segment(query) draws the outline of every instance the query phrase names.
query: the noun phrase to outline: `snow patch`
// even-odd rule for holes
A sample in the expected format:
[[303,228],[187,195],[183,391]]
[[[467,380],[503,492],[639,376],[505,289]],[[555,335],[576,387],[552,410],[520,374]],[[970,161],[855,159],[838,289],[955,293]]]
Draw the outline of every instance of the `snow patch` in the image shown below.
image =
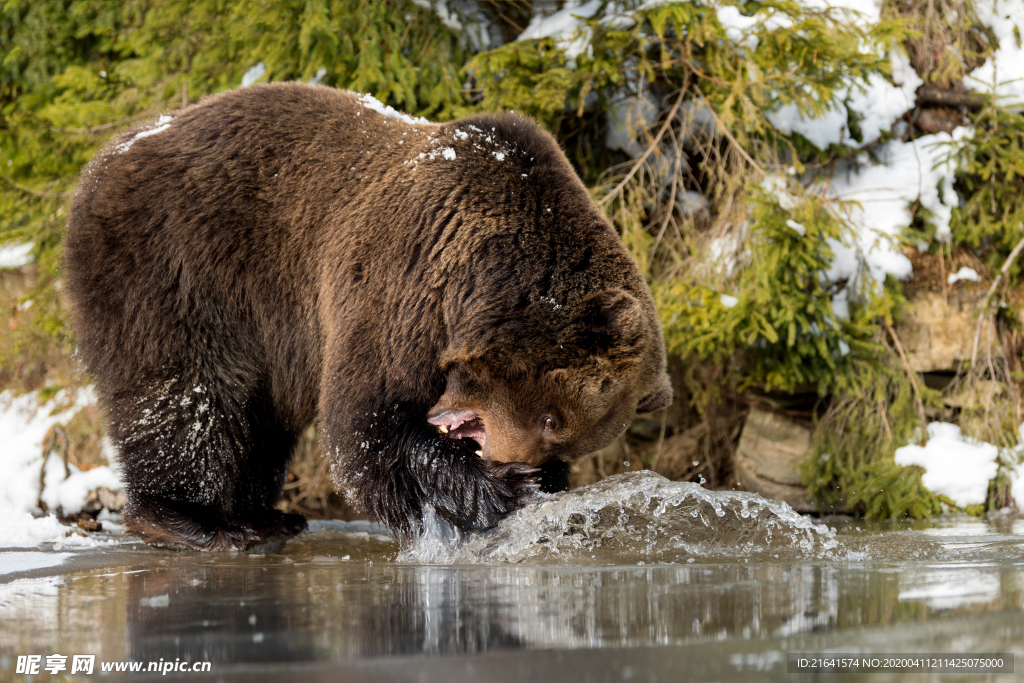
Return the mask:
[[137,133],[130,139],[117,145],[115,149],[115,153],[123,153],[128,151],[136,140],[157,134],[169,128],[175,117],[167,115],[162,115],[152,127],[146,128]]
[[705,197],[699,192],[692,190],[678,190],[676,196],[676,200],[681,211],[684,215],[691,216],[707,206],[708,203]]
[[1011,487],[1011,492],[1019,509],[1024,509],[1024,422],[1018,428],[1018,443],[1015,447],[1004,452],[1004,462],[1012,463],[1006,468]]
[[925,446],[908,445],[895,450],[895,463],[901,466],[918,465],[926,470],[922,478],[923,485],[932,491],[949,497],[960,506],[981,504],[985,502],[989,481],[996,476],[998,465],[996,459],[1000,450],[994,445],[977,441],[963,436],[959,427],[950,423],[932,422],[927,427],[929,440]]
[[638,134],[652,126],[657,118],[659,107],[658,100],[646,89],[638,96],[631,96],[617,101],[608,112],[608,123],[606,133],[606,146],[610,149],[620,149],[633,158],[641,157],[646,147],[637,141]]
[[121,482],[117,473],[108,466],[98,466],[83,472],[73,465],[69,465],[70,476],[65,479],[64,475],[63,462],[57,454],[50,454],[45,465],[45,477],[46,485],[41,498],[50,510],[60,507],[67,512],[80,510],[88,494],[99,487],[105,487],[113,491],[121,488]]
[[[776,111],[768,113],[767,118],[776,128],[787,135],[798,133],[819,149],[825,150],[831,145],[847,144],[854,147],[869,145],[877,141],[884,131],[889,130],[894,121],[914,106],[917,89],[923,82],[910,65],[906,56],[897,51],[890,54],[894,84],[877,74],[871,75],[866,83],[860,83],[849,89],[837,91],[834,101],[823,103],[825,111],[817,118],[808,117],[801,113],[794,102],[783,105]],[[860,144],[851,138],[848,128],[848,110],[858,115],[862,138]]]
[[542,39],[550,37],[555,39],[555,44],[566,56],[570,66],[575,68],[575,61],[578,56],[590,48],[590,30],[585,24],[585,20],[594,16],[600,8],[603,0],[593,0],[581,5],[579,0],[566,0],[563,9],[547,15],[539,11],[531,20],[524,31],[518,36],[517,41]]
[[458,3],[458,12],[450,10],[445,0],[413,0],[413,4],[435,13],[443,25],[454,32],[458,33],[469,42],[476,52],[485,51],[491,47],[491,40],[488,29],[489,20],[479,7],[479,3]]
[[775,128],[787,135],[798,133],[819,149],[825,150],[832,144],[838,144],[849,137],[845,133],[848,114],[842,106],[830,102],[824,112],[817,118],[809,118],[802,114],[795,103],[783,104],[778,110],[765,114],[769,121]]
[[905,281],[913,274],[910,262],[900,251],[895,240],[912,221],[910,205],[917,200],[933,215],[938,239],[947,241],[950,237],[949,223],[952,209],[959,199],[952,188],[954,167],[947,160],[948,148],[945,144],[966,133],[966,129],[957,129],[952,136],[942,133],[922,137],[910,142],[890,141],[879,150],[880,164],[866,165],[833,176],[827,193],[831,199],[857,202],[840,208],[855,230],[855,243],[847,245],[835,240],[828,241],[836,257],[826,275],[833,282],[856,279],[862,259],[874,281],[881,283],[888,274]]
[[737,252],[745,234],[745,229],[740,236],[731,233],[711,239],[708,245],[708,251],[710,260],[716,272],[723,274],[727,277],[731,276],[737,265]]
[[433,10],[444,26],[456,32],[460,32],[464,29],[458,16],[454,13],[450,12],[445,2],[441,1],[431,3],[429,0],[413,0],[413,4],[428,10]]
[[960,268],[957,272],[949,275],[947,279],[948,284],[953,284],[960,280],[964,280],[976,282],[980,282],[981,278],[977,272],[973,269],[965,266]]
[[849,290],[844,288],[832,296],[831,302],[834,316],[839,319],[848,321],[850,320],[849,311]]
[[5,575],[53,567],[62,564],[67,558],[71,557],[71,553],[27,552],[5,552],[0,555],[0,578]]
[[991,93],[993,89],[1003,105],[1018,110],[1024,107],[1024,57],[1020,36],[1024,28],[1024,4],[1017,0],[989,0],[975,5],[979,21],[991,28],[999,42],[999,49],[981,66],[973,71],[964,81],[968,86],[980,92]]
[[256,82],[265,74],[266,70],[264,62],[260,61],[260,62],[248,69],[242,77],[241,87],[248,87]]
[[732,42],[745,45],[751,51],[755,50],[759,43],[759,39],[754,33],[758,31],[770,31],[792,25],[792,20],[785,14],[776,12],[768,13],[756,13],[752,16],[743,15],[738,7],[730,5],[718,8],[717,13],[718,20],[726,30],[726,35]]
[[[3,476],[0,480],[0,547],[32,547],[44,542],[54,542],[64,546],[80,546],[101,545],[107,542],[74,534],[68,538],[69,527],[60,524],[54,515],[38,518],[31,516],[39,496],[39,476],[42,465],[43,440],[52,425],[65,425],[80,409],[96,404],[95,393],[89,388],[78,392],[76,400],[68,405],[63,391],[46,403],[40,404],[36,393],[15,397],[9,391],[0,395],[0,465]],[[88,493],[100,485],[113,489],[122,488],[116,472],[105,466],[84,471],[70,465],[71,476],[65,479],[63,465],[59,458],[51,455],[45,464],[46,485],[41,497],[49,507],[62,506],[66,513],[80,510]]]
[[879,23],[881,4],[878,0],[804,0],[800,4],[810,9],[837,9],[855,13],[857,14],[852,18],[857,25],[864,27]]
[[0,247],[0,269],[14,269],[23,267],[32,262],[33,258],[31,252],[34,247],[34,243],[30,242],[22,243],[8,244]]
[[861,146],[869,145],[878,140],[883,132],[890,129],[894,121],[915,106],[916,90],[923,82],[911,66],[906,55],[898,51],[892,51],[890,56],[894,85],[876,73],[870,77],[866,86],[854,87],[848,95],[848,107],[860,116],[859,126],[862,134]]
[[766,175],[761,184],[761,188],[770,196],[774,197],[778,203],[781,209],[789,211],[797,207],[797,203],[795,197],[788,192],[786,181],[782,176],[774,175]]
[[328,70],[324,67],[320,67],[310,79],[308,83],[312,85],[320,85]]
[[367,94],[362,94],[358,99],[359,103],[372,110],[387,117],[394,118],[413,125],[422,125],[429,124],[429,121],[421,117],[413,117],[398,111],[389,105],[385,105],[378,100],[373,95]]

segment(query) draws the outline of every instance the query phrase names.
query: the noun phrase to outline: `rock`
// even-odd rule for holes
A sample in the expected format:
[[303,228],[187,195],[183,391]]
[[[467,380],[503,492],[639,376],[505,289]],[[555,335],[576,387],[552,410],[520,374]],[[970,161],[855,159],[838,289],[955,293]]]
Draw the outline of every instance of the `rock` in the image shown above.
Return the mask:
[[989,380],[978,380],[966,384],[957,392],[944,398],[945,405],[971,412],[984,411],[991,411],[997,401],[1001,400],[1005,402],[1010,400],[1006,393],[1006,386],[1000,382]]
[[[910,302],[914,308],[896,329],[907,354],[908,362],[915,371],[924,373],[956,370],[961,362],[970,361],[977,322],[976,314],[984,297],[984,292],[957,289],[948,293],[948,306],[942,292],[918,291],[911,295]],[[992,336],[991,350],[994,357],[1002,357],[1002,348],[988,320],[983,323],[979,346],[979,355],[984,355],[988,348],[988,335]]]
[[671,480],[679,480],[690,476],[699,466],[692,463],[705,461],[704,450],[701,446],[701,440],[708,432],[707,423],[698,424],[676,435],[665,439],[653,470]]
[[77,519],[77,527],[85,531],[92,532],[102,531],[102,523],[84,516]]
[[818,507],[811,501],[800,481],[799,466],[810,454],[811,429],[779,414],[752,408],[748,415],[739,443],[734,462],[737,480],[744,489],[774,500],[786,501],[797,512],[818,511]]
[[122,490],[111,491],[106,487],[99,487],[89,493],[82,508],[82,512],[94,515],[99,513],[104,508],[111,512],[120,512],[125,503],[125,496]]
[[916,125],[924,131],[930,133],[937,133],[941,132],[950,133],[957,127],[964,124],[964,117],[958,110],[942,107],[944,108],[933,108],[921,109],[915,121]]

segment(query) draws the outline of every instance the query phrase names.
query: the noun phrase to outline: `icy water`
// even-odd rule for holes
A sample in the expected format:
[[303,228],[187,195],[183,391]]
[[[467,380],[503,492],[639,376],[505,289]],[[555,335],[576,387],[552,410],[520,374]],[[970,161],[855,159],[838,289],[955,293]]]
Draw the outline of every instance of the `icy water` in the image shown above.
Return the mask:
[[[916,524],[880,524],[800,517],[786,507],[747,494],[706,491],[641,472],[535,502],[487,534],[463,538],[432,520],[425,537],[404,549],[380,527],[363,522],[319,522],[303,535],[265,554],[158,551],[114,534],[112,546],[0,552],[0,681],[24,679],[15,672],[17,655],[67,655],[68,672],[73,654],[96,654],[95,678],[102,662],[141,661],[144,672],[120,675],[129,680],[336,681],[663,681],[834,680],[832,674],[787,674],[787,653],[857,653],[1014,653],[1017,671],[1024,671],[1024,520],[951,518]],[[1018,680],[1022,674],[872,673],[842,677],[852,681]],[[183,661],[210,661],[210,673],[145,673],[146,665]]]

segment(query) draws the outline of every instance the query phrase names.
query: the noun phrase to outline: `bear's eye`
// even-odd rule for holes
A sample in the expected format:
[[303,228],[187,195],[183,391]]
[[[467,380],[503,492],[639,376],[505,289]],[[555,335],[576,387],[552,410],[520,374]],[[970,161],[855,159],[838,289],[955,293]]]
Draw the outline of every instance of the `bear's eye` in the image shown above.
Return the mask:
[[549,416],[545,416],[542,421],[543,430],[547,432],[554,431],[557,426],[554,419]]

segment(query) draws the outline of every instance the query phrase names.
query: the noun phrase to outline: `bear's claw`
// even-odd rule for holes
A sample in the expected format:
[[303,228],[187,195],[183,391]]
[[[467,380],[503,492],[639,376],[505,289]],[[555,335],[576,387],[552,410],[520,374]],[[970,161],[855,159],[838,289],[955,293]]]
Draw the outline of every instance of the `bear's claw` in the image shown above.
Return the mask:
[[528,498],[540,489],[540,484],[537,478],[541,470],[524,463],[515,462],[509,463],[500,463],[495,461],[479,460],[479,464],[486,483],[485,489],[476,501],[477,505],[475,518],[469,526],[475,530],[484,530],[495,526],[502,518],[522,506]]

